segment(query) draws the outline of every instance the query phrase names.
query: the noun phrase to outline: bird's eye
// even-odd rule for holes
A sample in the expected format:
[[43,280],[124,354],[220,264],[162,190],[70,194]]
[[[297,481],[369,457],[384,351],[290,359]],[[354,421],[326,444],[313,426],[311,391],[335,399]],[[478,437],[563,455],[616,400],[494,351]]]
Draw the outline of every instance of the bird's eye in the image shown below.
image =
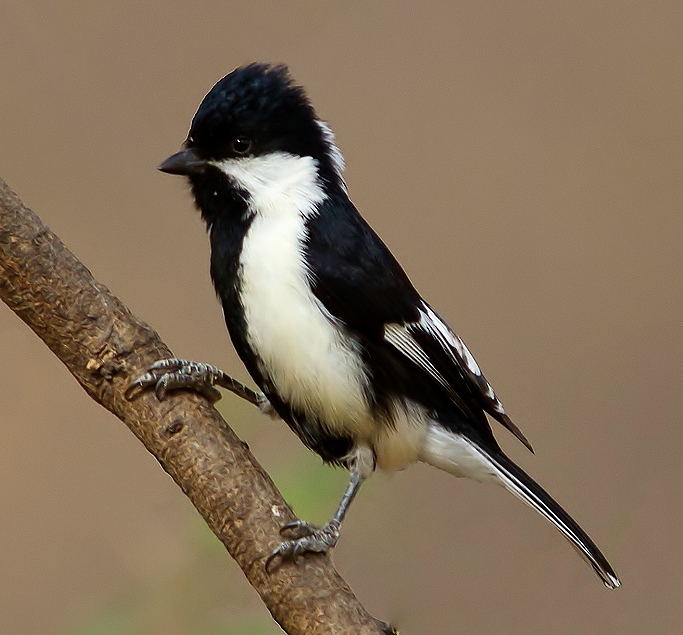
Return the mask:
[[251,138],[240,136],[235,138],[232,142],[232,150],[237,154],[243,155],[247,153],[251,149],[252,143]]

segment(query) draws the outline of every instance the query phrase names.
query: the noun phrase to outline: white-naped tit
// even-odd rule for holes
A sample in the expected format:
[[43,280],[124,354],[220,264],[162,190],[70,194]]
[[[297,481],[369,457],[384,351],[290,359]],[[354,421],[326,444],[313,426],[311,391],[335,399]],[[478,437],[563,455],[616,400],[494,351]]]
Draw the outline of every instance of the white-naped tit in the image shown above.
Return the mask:
[[333,519],[320,529],[300,520],[283,528],[286,539],[267,561],[266,568],[308,552],[324,552],[335,546],[346,511],[363,482],[376,468],[393,471],[421,461],[458,476],[501,485],[552,522],[588,562],[608,588],[620,586],[618,576],[593,541],[556,501],[503,452],[493,435],[487,415],[501,424],[531,450],[530,444],[507,414],[468,348],[416,290],[396,259],[351,203],[342,174],[345,164],[328,125],[319,119],[302,87],[295,84],[285,66],[255,63],[235,69],[212,88],[196,111],[184,148],[160,164],[160,171],[186,176],[209,233],[211,250],[210,272],[234,347],[262,393],[253,392],[210,365],[175,359],[160,361],[131,385],[132,390],[155,387],[160,398],[170,389],[193,387],[215,400],[219,394],[215,386],[227,387],[285,421],[304,444],[328,463],[348,468],[351,479]]

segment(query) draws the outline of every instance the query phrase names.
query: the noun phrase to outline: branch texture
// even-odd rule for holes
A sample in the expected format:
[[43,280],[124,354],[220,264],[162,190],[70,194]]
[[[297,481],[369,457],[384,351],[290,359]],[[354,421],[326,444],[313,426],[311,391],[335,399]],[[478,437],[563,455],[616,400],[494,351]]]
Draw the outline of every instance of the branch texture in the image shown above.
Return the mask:
[[130,402],[124,395],[128,384],[156,360],[173,356],[153,329],[133,315],[107,288],[95,281],[88,270],[0,178],[0,297],[50,348],[92,398],[123,421],[185,493],[238,564],[281,628],[291,635],[345,634],[366,635],[392,632],[390,627],[369,615],[334,568],[328,555],[306,556],[298,566],[286,565],[269,575],[264,568],[265,559],[280,542],[279,528],[295,516],[263,469],[213,407],[202,397],[185,391],[170,395],[161,403],[150,390]]

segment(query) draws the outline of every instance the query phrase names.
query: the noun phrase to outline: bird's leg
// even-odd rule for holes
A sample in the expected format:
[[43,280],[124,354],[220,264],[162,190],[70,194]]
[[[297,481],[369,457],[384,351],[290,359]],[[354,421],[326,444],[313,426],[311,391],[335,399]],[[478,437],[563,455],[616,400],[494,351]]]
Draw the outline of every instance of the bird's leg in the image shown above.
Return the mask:
[[281,531],[282,535],[289,535],[295,537],[283,543],[271,553],[266,562],[266,571],[271,572],[277,568],[276,561],[282,562],[289,560],[296,562],[301,555],[307,552],[325,553],[335,546],[340,536],[340,530],[342,522],[351,503],[359,490],[364,478],[359,471],[353,469],[349,482],[333,518],[324,527],[317,527],[301,520],[297,520],[282,527]]
[[274,413],[272,406],[264,394],[253,390],[228,375],[216,367],[208,364],[173,358],[169,358],[154,363],[146,373],[131,383],[126,392],[126,396],[131,399],[137,391],[153,388],[159,400],[163,400],[168,390],[189,389],[202,393],[212,404],[218,401],[221,395],[216,386],[222,387],[236,394],[256,406],[263,412],[270,415]]

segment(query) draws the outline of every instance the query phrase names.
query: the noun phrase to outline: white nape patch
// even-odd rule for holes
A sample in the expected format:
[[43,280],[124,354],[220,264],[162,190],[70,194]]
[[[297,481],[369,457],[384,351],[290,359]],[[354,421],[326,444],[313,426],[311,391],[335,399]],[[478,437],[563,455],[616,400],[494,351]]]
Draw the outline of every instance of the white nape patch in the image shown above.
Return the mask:
[[335,136],[328,124],[321,120],[316,120],[316,123],[319,127],[322,133],[323,139],[326,145],[331,158],[334,170],[339,179],[340,183],[346,192],[346,184],[343,177],[343,172],[345,168],[345,162],[342,154],[335,142]]
[[216,165],[249,193],[248,207],[253,218],[243,242],[240,258],[240,298],[244,308],[248,341],[260,359],[261,368],[274,384],[281,398],[296,408],[314,415],[332,430],[367,438],[372,422],[366,397],[367,377],[363,363],[355,344],[335,325],[335,321],[313,294],[303,254],[303,244],[306,234],[306,219],[317,212],[317,205],[324,196],[319,184],[316,161],[309,157],[296,157],[282,152],[260,157],[224,161]]
[[446,430],[437,422],[431,422],[428,428],[424,445],[420,456],[420,460],[445,471],[457,477],[466,477],[482,482],[497,482],[504,485],[498,468],[477,446],[465,437]]

